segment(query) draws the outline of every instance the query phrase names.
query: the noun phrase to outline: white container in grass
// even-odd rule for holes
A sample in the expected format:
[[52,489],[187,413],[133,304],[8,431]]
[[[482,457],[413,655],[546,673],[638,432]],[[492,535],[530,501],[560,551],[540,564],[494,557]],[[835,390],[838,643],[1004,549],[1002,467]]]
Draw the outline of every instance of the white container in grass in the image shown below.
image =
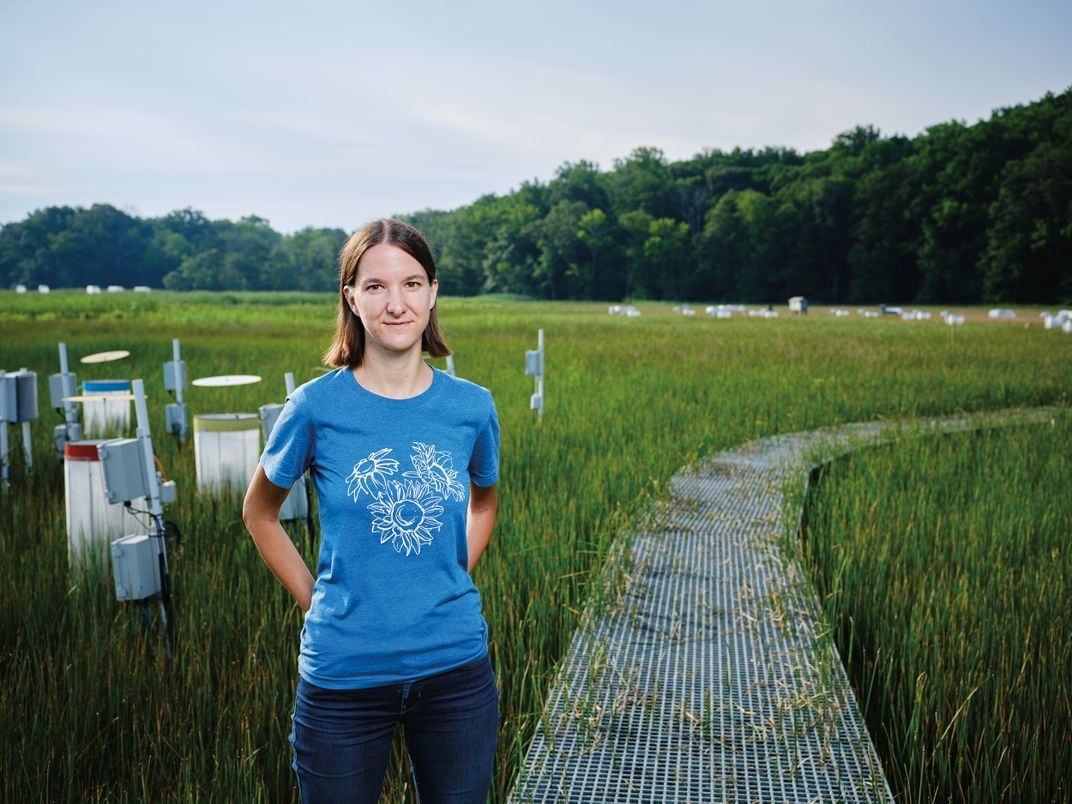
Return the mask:
[[965,319],[964,315],[950,314],[946,316],[946,324],[952,326],[959,326],[965,324]]
[[1014,310],[1002,308],[996,308],[988,311],[988,317],[992,319],[1011,319],[1017,317]]
[[143,601],[160,593],[162,589],[157,549],[148,535],[144,534],[126,536],[111,543],[113,577],[117,601]]
[[126,433],[130,425],[131,413],[131,384],[129,380],[88,380],[83,382],[83,400],[84,432],[87,437],[102,436]]
[[132,501],[129,509],[124,505],[110,503],[107,499],[97,446],[104,443],[105,439],[87,439],[67,442],[64,446],[64,472],[66,519],[69,565],[72,570],[107,564],[109,544],[114,540],[145,528],[144,522],[139,520],[130,510],[146,511],[147,503],[144,497]]
[[260,455],[261,422],[258,415],[249,413],[231,414],[206,414],[195,416],[193,425],[195,450],[196,480],[199,492],[215,495],[228,492],[240,493],[245,490],[257,466]]

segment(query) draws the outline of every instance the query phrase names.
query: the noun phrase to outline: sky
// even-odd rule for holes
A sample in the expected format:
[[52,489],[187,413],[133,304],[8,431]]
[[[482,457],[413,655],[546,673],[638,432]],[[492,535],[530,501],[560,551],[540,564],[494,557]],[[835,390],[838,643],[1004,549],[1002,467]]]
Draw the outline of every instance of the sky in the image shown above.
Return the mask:
[[485,193],[505,194],[529,180],[549,181],[561,165],[586,160],[607,171],[641,145],[661,149],[669,160],[686,159],[707,149],[790,147],[802,152],[826,148],[839,132],[870,124],[885,134],[915,135],[940,122],[985,120],[997,108],[1023,104],[1072,87],[1072,3],[1067,0],[944,0],[889,2],[825,0],[625,0],[393,2],[187,0],[177,4],[142,0],[0,0],[0,224],[17,221],[43,206],[109,204],[147,218],[190,207],[214,219],[257,215],[285,234],[310,226],[353,230],[371,218],[467,205]]

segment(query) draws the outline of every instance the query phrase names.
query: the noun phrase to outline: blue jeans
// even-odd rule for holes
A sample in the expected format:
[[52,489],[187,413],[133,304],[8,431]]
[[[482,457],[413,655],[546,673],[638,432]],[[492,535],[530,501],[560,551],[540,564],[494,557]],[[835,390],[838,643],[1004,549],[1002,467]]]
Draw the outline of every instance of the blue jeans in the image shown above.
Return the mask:
[[478,662],[425,679],[366,689],[331,691],[298,679],[291,740],[301,799],[306,804],[326,802],[377,802],[389,760],[396,723],[402,723],[418,800],[423,804],[485,802],[490,785],[498,722],[498,694],[490,661],[486,657]]

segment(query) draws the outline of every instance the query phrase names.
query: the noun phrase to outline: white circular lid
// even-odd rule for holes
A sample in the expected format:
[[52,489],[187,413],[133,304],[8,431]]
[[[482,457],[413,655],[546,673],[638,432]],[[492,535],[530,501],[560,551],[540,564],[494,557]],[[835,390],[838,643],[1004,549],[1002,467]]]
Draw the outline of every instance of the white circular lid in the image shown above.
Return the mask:
[[256,375],[220,375],[195,379],[191,382],[194,386],[205,387],[215,387],[232,386],[250,384],[260,382],[262,378]]
[[124,350],[116,350],[97,353],[83,357],[80,362],[84,364],[92,364],[109,362],[125,358],[129,356],[131,352]]

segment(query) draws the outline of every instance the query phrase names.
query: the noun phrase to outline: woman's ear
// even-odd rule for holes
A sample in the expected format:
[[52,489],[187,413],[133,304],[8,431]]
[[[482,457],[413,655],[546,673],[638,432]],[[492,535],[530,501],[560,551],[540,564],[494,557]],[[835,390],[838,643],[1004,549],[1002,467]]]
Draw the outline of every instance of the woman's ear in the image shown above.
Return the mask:
[[430,309],[434,308],[437,300],[438,286],[438,280],[434,278],[431,282],[431,298]]
[[344,300],[354,315],[360,317],[353,296],[353,290],[348,286],[344,286],[342,291]]

